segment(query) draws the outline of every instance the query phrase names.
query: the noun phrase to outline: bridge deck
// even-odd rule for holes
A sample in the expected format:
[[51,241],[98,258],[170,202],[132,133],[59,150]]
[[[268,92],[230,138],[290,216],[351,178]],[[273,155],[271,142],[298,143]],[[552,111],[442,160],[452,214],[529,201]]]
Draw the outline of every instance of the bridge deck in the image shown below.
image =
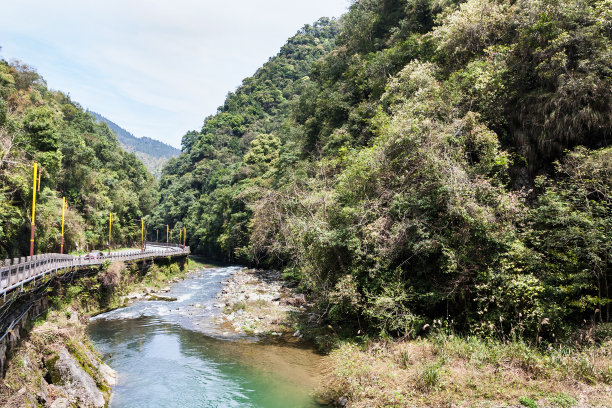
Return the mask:
[[29,282],[64,268],[99,265],[107,260],[116,261],[126,261],[161,257],[186,255],[190,253],[189,247],[182,248],[182,246],[175,244],[167,245],[148,242],[145,251],[137,250],[130,250],[113,252],[109,255],[104,253],[101,257],[90,258],[85,255],[77,256],[53,253],[17,258],[0,261],[0,296],[4,296],[8,292]]

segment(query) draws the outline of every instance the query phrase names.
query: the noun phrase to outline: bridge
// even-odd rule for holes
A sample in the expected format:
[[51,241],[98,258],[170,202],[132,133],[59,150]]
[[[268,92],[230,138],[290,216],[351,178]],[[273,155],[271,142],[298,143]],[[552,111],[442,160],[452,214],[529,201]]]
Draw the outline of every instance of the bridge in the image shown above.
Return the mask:
[[3,377],[6,369],[6,360],[16,346],[21,336],[26,330],[27,322],[40,315],[47,307],[47,301],[46,290],[50,281],[56,278],[60,280],[71,280],[73,276],[85,275],[95,272],[91,267],[100,265],[108,261],[139,262],[162,258],[187,257],[190,253],[190,248],[186,246],[146,242],[143,250],[124,250],[94,255],[90,254],[77,256],[63,254],[51,253],[4,260],[0,262],[0,377]]
[[189,247],[176,244],[163,244],[151,242],[145,242],[145,250],[128,250],[112,252],[108,254],[103,253],[99,256],[82,255],[78,256],[63,254],[51,253],[11,259],[0,261],[0,295],[5,302],[7,293],[17,289],[23,290],[24,285],[31,283],[35,284],[37,280],[45,278],[49,275],[56,274],[62,270],[70,268],[79,268],[103,264],[107,261],[129,261],[165,257],[184,256],[189,255],[190,251]]

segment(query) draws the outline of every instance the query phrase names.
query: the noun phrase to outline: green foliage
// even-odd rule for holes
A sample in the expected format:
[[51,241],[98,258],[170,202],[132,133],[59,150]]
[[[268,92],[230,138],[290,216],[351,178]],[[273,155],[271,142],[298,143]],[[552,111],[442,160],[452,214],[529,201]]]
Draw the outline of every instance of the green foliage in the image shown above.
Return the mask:
[[519,403],[523,406],[530,408],[537,408],[538,406],[536,402],[531,398],[524,396],[523,396],[519,398]]
[[563,392],[561,392],[549,398],[549,400],[553,406],[563,408],[568,408],[573,407],[577,405],[577,403],[576,399],[567,394]]
[[161,202],[152,219],[157,227],[185,222],[192,250],[205,256],[280,268],[309,292],[324,323],[388,335],[415,336],[435,321],[486,338],[517,339],[536,344],[557,341],[585,321],[610,321],[612,180],[610,142],[612,123],[610,0],[535,1],[471,0],[465,2],[416,0],[359,0],[339,22],[321,20],[292,37],[281,51],[229,96],[216,115],[206,118],[202,131],[185,134],[181,157],[167,162],[161,182]]
[[36,236],[36,252],[59,252],[61,221],[61,197],[66,196],[68,207],[65,216],[65,251],[99,248],[107,242],[109,211],[114,213],[116,222],[113,229],[113,242],[126,244],[139,239],[139,220],[150,211],[157,200],[155,183],[142,164],[134,155],[122,151],[116,138],[106,126],[97,124],[94,119],[65,94],[47,89],[43,79],[30,67],[19,62],[8,63],[0,60],[0,116],[0,226],[0,258],[21,256],[27,254],[31,205],[32,162],[36,161],[41,169],[41,187],[37,197]]
[[6,123],[7,115],[7,110],[6,101],[5,101],[2,99],[0,99],[0,126],[4,125]]

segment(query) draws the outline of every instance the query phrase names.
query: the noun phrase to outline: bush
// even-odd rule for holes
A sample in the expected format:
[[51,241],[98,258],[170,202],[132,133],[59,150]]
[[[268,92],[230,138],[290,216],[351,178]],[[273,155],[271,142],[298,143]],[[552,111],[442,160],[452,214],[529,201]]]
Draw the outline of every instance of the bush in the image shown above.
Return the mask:
[[111,291],[111,292],[115,290],[119,285],[121,283],[122,275],[125,269],[125,264],[122,262],[113,262],[107,269],[103,271],[98,275],[98,279],[104,289]]

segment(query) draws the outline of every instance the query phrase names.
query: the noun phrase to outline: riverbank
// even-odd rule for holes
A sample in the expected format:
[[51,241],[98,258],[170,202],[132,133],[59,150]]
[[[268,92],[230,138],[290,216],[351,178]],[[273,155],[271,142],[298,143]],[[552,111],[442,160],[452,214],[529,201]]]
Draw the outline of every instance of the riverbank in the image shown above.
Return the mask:
[[4,407],[51,407],[55,408],[70,407],[76,404],[80,407],[104,407],[111,397],[111,388],[116,382],[116,373],[103,362],[90,343],[86,333],[87,317],[71,306],[62,310],[52,310],[47,314],[46,319],[37,321],[21,344],[16,354],[11,358],[7,372],[0,389],[0,405]]
[[103,362],[88,338],[86,329],[90,316],[127,305],[136,300],[158,293],[168,284],[183,278],[189,271],[201,266],[196,262],[191,263],[191,268],[180,268],[177,264],[153,265],[144,272],[136,266],[119,262],[102,266],[96,276],[76,279],[68,285],[63,286],[56,283],[49,295],[50,308],[33,323],[9,362],[4,379],[0,383],[0,406],[5,407],[103,407],[108,405],[117,374]]
[[529,407],[612,407],[612,339],[576,349],[560,347],[542,351],[519,341],[504,343],[438,333],[423,339],[407,341],[390,341],[382,340],[359,344],[346,342],[331,352],[326,372],[324,396],[347,407]]
[[330,401],[337,406],[357,408],[394,407],[612,407],[612,327],[603,326],[584,335],[582,343],[543,350],[519,341],[501,342],[434,332],[425,338],[413,340],[374,340],[354,342],[334,338],[334,328],[310,327],[298,324],[308,312],[308,304],[304,296],[287,285],[276,272],[241,269],[225,281],[215,306],[219,308],[220,314],[216,321],[227,331],[266,337],[313,337],[325,332],[330,345],[335,345],[324,359],[320,395],[321,400]]

